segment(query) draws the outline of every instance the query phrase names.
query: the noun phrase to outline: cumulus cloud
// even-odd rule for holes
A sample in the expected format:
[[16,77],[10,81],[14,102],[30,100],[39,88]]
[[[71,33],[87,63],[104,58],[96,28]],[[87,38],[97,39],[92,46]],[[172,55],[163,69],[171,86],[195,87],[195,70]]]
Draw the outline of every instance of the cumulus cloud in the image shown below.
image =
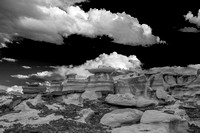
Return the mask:
[[197,16],[195,16],[193,15],[191,11],[190,11],[184,16],[186,20],[187,20],[191,23],[196,24],[199,28],[200,24],[200,9]]
[[141,63],[135,55],[125,56],[114,52],[109,55],[107,54],[101,54],[100,56],[93,60],[89,60],[85,63],[79,66],[60,66],[54,67],[55,70],[51,72],[49,71],[40,72],[35,74],[27,75],[12,75],[12,77],[21,78],[35,78],[37,77],[41,79],[47,80],[58,79],[64,79],[66,74],[74,73],[82,77],[88,77],[89,75],[93,75],[86,69],[98,68],[99,66],[103,66],[112,67],[116,69],[122,69],[127,70],[140,68],[141,64]]
[[38,41],[44,41],[52,43],[61,44],[63,43],[63,37],[68,37],[69,35],[76,34],[84,35],[88,37],[94,37],[104,35],[106,35],[112,38],[114,42],[122,44],[137,45],[147,45],[162,42],[159,37],[152,35],[152,29],[148,25],[144,24],[140,24],[137,19],[125,13],[112,13],[103,9],[100,10],[96,9],[91,9],[87,12],[83,11],[80,7],[72,5],[75,3],[79,3],[85,0],[31,0],[24,2],[24,0],[0,0],[0,34],[10,35],[4,38],[8,39],[12,36],[20,36]]

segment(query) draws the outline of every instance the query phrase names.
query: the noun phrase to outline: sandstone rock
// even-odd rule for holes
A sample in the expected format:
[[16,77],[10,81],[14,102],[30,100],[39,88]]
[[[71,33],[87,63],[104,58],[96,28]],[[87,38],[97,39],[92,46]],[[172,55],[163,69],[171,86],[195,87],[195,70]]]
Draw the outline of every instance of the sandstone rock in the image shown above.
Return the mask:
[[92,109],[88,108],[86,109],[82,109],[79,113],[79,114],[81,118],[75,121],[83,123],[87,123],[88,119],[94,114],[94,111]]
[[127,94],[115,94],[117,95],[110,94],[106,97],[105,101],[111,104],[125,106],[129,106],[144,107],[151,105],[153,105],[157,104],[157,101],[148,99],[141,97],[136,98],[135,96],[129,93],[125,93]]
[[0,96],[0,107],[4,105],[9,105],[12,101],[13,97],[8,95],[4,95]]
[[17,99],[17,100],[12,101],[9,106],[9,109],[13,109],[14,107],[18,105],[22,102],[21,99]]
[[45,86],[31,87],[33,86],[26,86],[22,87],[24,95],[25,94],[32,94],[45,93],[47,89]]
[[159,88],[157,88],[156,93],[156,97],[159,99],[163,100],[167,102],[175,101],[175,99],[165,91],[163,87]]
[[38,105],[36,104],[41,104],[45,102],[42,100],[42,96],[43,95],[39,94],[37,95],[35,95],[37,96],[32,98],[32,99],[25,100],[28,102],[29,102],[34,106]]
[[60,110],[64,110],[65,109],[64,106],[63,106],[59,104],[53,103],[54,104],[49,105],[51,104],[45,104],[46,108],[47,106],[49,110],[54,110],[55,111]]
[[71,104],[79,106],[82,106],[82,101],[83,103],[81,96],[81,94],[77,93],[73,94],[64,95],[60,98],[63,100],[61,101],[68,105]]
[[106,97],[105,101],[111,104],[117,105],[130,106],[135,106],[137,102],[135,98],[132,94],[128,93],[126,94],[119,94],[113,95],[115,94],[110,94]]
[[102,97],[101,92],[89,91],[87,90],[80,96],[84,99],[95,100]]
[[88,78],[88,82],[86,86],[85,85],[85,90],[101,91],[114,91],[114,82],[111,76],[108,75],[110,74],[99,73],[101,74],[96,74],[89,77]]
[[140,122],[142,123],[149,124],[147,123],[162,122],[168,122],[176,120],[182,120],[181,117],[174,115],[169,114],[161,112],[162,111],[152,110],[148,110],[143,113],[145,114],[143,114]]
[[156,91],[156,95],[158,99],[163,99],[164,100],[168,99],[169,95],[168,94],[163,88],[162,86],[160,89],[159,87]]
[[168,130],[171,133],[171,132],[174,133],[187,133],[188,125],[187,121],[186,120],[186,119],[179,117],[181,116],[169,114],[161,112],[162,111],[152,110],[148,110],[144,112],[141,118],[140,122],[146,124],[151,124],[153,123],[157,125],[165,126]]
[[127,81],[132,90],[131,91],[133,94],[134,95],[137,97],[142,96],[146,96],[147,88],[146,83],[147,85],[147,79],[145,75],[140,76],[127,79]]
[[163,78],[161,73],[156,73],[158,74],[153,75],[150,77],[149,77],[148,81],[149,87],[150,87],[154,90],[156,90],[160,88],[164,87],[164,83]]
[[153,100],[142,97],[140,97],[137,99],[136,106],[137,107],[146,107],[152,105],[156,105],[159,103],[155,100]]
[[63,92],[73,90],[81,90],[79,91],[84,90],[85,90],[85,88],[88,82],[88,80],[79,80],[73,79],[75,80],[67,80],[62,83],[63,88],[62,89]]
[[113,129],[111,133],[169,133],[165,127],[163,126],[154,125],[148,124],[136,124],[129,126],[125,126],[118,128]]
[[127,82],[121,80],[117,81],[117,83],[115,85],[115,93],[118,94],[132,93],[132,90]]
[[192,85],[193,86],[174,86],[169,88],[170,92],[172,97],[176,98],[181,99],[185,97],[185,98],[189,97],[188,98],[192,97],[191,98],[196,95],[197,91],[198,92],[200,88],[200,86],[196,86]]
[[196,102],[197,106],[200,106],[200,100],[199,100]]
[[128,123],[131,124],[135,123],[139,121],[143,113],[144,112],[134,109],[119,109],[115,110],[111,112],[106,114],[101,118],[100,123],[111,127],[116,127],[122,125],[120,124],[124,124]]

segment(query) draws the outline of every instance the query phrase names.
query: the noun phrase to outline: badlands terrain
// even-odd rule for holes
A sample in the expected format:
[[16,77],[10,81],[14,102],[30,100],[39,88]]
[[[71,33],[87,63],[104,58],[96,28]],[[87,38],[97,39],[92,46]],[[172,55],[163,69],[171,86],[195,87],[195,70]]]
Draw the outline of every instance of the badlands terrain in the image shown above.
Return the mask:
[[161,68],[154,68],[147,70],[116,70],[112,68],[100,68],[88,70],[94,74],[85,79],[79,78],[74,74],[68,74],[64,80],[47,81],[50,83],[48,84],[33,84],[21,87],[14,86],[10,92],[10,87],[0,86],[0,132],[3,133],[200,133],[200,73],[199,69],[192,67],[163,67]]

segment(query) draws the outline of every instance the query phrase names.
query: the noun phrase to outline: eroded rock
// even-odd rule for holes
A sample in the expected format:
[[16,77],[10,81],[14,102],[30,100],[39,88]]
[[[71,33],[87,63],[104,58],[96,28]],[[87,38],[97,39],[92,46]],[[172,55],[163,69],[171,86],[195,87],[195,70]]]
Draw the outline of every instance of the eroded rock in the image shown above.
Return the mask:
[[70,94],[61,96],[61,101],[66,104],[68,105],[73,104],[73,105],[82,106],[83,99],[81,98],[81,94],[80,93],[76,93],[74,94]]
[[133,95],[129,93],[125,93],[127,94],[118,94],[112,95],[114,94],[110,94],[106,97],[105,101],[111,104],[125,106],[129,106],[142,107],[146,107],[148,106],[157,104],[157,101],[149,99],[142,97],[136,97]]
[[150,124],[161,125],[166,127],[170,133],[172,132],[177,133],[187,133],[188,125],[187,121],[186,120],[186,119],[179,117],[181,116],[169,114],[159,111],[155,110],[148,110],[144,112],[141,118],[141,121],[139,122],[146,124]]
[[83,99],[96,100],[102,97],[101,92],[92,91],[86,90],[81,96]]
[[154,125],[148,124],[136,124],[129,126],[125,126],[118,128],[113,129],[111,133],[169,133],[167,129],[163,126]]
[[104,115],[101,119],[100,123],[111,127],[115,127],[120,126],[120,125],[130,123],[128,124],[133,124],[139,121],[143,113],[143,112],[136,109],[117,109],[113,111]]
[[94,113],[94,111],[92,109],[88,108],[87,109],[83,109],[78,113],[80,116],[80,118],[76,120],[75,121],[83,123],[87,123],[88,119],[90,119],[90,118]]

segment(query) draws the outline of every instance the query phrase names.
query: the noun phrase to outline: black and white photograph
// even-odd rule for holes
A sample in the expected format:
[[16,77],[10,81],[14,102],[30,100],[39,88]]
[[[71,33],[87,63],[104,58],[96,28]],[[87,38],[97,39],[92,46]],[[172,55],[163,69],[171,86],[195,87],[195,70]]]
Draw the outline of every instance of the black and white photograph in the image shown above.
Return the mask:
[[116,0],[0,0],[0,133],[200,133],[200,5],[193,1],[136,1],[128,0],[124,1]]

